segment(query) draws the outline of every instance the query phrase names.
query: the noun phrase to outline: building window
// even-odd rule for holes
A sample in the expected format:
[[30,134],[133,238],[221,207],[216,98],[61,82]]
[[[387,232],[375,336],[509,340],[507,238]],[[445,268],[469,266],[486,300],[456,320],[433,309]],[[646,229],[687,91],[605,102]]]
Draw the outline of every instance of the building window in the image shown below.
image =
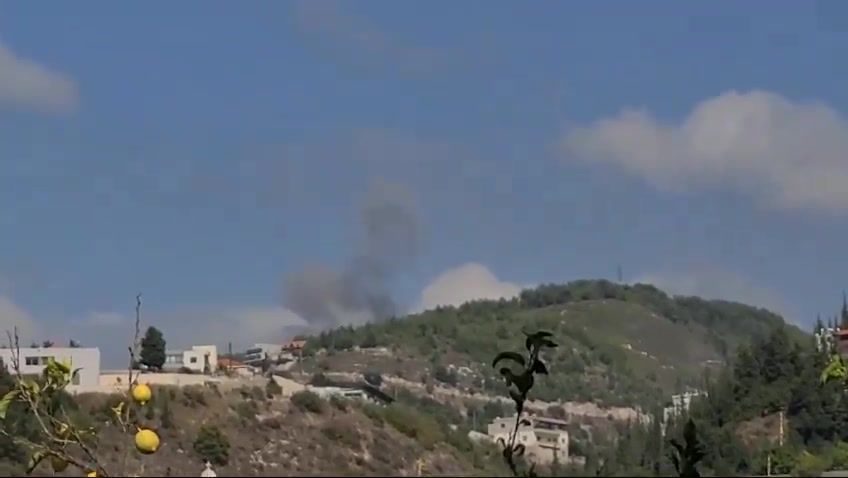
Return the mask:
[[197,357],[191,357],[190,359],[190,363],[195,364],[193,363],[197,363]]
[[38,357],[25,357],[25,365],[30,366],[35,366],[39,364],[39,362]]

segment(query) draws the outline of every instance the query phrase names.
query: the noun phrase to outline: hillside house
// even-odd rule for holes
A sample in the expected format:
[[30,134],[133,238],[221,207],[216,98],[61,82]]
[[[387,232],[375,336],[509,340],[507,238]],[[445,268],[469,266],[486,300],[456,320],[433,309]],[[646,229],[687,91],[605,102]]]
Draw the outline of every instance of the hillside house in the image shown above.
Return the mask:
[[183,350],[170,350],[166,351],[166,358],[163,367],[163,371],[172,371],[177,372],[186,369],[196,373],[200,373],[209,374],[217,370],[218,360],[217,347],[213,345],[203,345],[201,346],[192,346],[191,349]]
[[292,340],[283,345],[283,351],[296,356],[300,356],[306,346],[307,340]]
[[848,356],[848,329],[840,329],[838,328],[832,332],[832,343],[836,351],[839,355],[844,357]]
[[[40,375],[51,358],[60,362],[67,360],[71,361],[71,369],[81,369],[72,379],[68,389],[72,391],[78,387],[98,387],[101,373],[100,354],[99,348],[34,347],[30,348],[21,347],[19,351],[20,371],[22,375]],[[13,349],[3,347],[0,351],[0,358],[8,370],[13,374]]]
[[668,422],[675,417],[682,416],[688,411],[693,400],[698,397],[706,396],[706,392],[698,390],[692,390],[680,394],[672,395],[671,400],[663,409],[663,433]]
[[[549,464],[554,462],[565,463],[569,461],[569,434],[567,430],[568,423],[562,420],[532,415],[528,415],[524,417],[527,422],[518,427],[516,442],[525,445],[525,455],[531,460],[540,464]],[[491,440],[496,442],[500,440],[507,442],[514,427],[516,416],[495,419],[487,428],[487,435]]]

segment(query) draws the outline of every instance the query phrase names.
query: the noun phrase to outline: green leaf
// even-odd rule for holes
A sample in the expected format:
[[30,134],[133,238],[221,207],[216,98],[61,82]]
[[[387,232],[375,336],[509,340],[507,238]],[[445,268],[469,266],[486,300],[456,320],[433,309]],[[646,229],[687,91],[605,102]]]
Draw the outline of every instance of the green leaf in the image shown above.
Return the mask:
[[525,358],[520,354],[516,352],[501,352],[497,354],[492,363],[492,368],[496,367],[499,362],[503,360],[510,360],[515,362],[521,366],[525,366]]
[[545,331],[538,331],[531,334],[524,332],[527,337],[525,341],[525,345],[528,351],[545,347],[552,348],[558,346],[547,337],[552,337],[552,333]]
[[837,380],[845,381],[848,377],[848,371],[842,359],[839,355],[834,355],[823,371],[820,378],[822,385],[832,381]]
[[0,419],[5,419],[9,408],[12,402],[18,397],[19,391],[17,390],[13,390],[7,393],[0,401]]
[[64,374],[70,373],[71,369],[68,363],[62,362],[54,362],[55,365],[54,365],[57,370]]
[[540,347],[550,348],[554,348],[558,347],[558,344],[549,339],[545,338],[541,338],[543,339],[540,339]]
[[30,456],[26,472],[27,475],[31,474],[34,469],[47,457],[47,453],[43,451],[36,451]]
[[510,386],[514,381],[516,377],[513,371],[506,367],[504,367],[499,370],[499,372],[504,378],[507,386]]
[[513,455],[516,456],[520,457],[524,455],[526,451],[526,446],[523,444],[521,444],[520,443],[515,445],[513,451]]
[[534,382],[534,376],[530,372],[525,372],[518,376],[513,379],[513,382],[521,393],[525,395],[532,389]]
[[539,374],[542,375],[548,375],[548,371],[546,366],[544,362],[542,360],[538,359],[534,362],[532,369],[533,373]]

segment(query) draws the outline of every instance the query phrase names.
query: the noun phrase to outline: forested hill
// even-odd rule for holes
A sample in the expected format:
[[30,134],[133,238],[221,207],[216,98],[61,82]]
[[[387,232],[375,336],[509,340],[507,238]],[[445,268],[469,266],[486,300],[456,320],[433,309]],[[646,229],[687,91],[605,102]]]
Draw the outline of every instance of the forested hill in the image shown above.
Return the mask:
[[[325,371],[362,371],[366,369],[418,381],[432,380],[462,388],[496,391],[501,384],[487,364],[498,351],[513,348],[521,330],[550,330],[561,344],[550,356],[551,376],[534,388],[534,395],[540,400],[589,401],[604,405],[654,405],[674,392],[692,386],[701,387],[705,368],[718,365],[725,361],[739,345],[766,336],[776,327],[785,324],[781,317],[767,310],[727,301],[705,300],[694,297],[672,297],[649,284],[622,285],[603,280],[583,280],[561,285],[546,285],[523,291],[517,299],[471,302],[458,307],[442,307],[422,313],[358,327],[346,327],[323,333],[309,341],[308,356],[321,349],[330,351],[313,360]],[[376,347],[386,347],[394,352],[388,356],[364,353]],[[801,340],[805,334],[793,325],[787,329],[793,340]]]
[[[708,476],[765,476],[770,462],[772,474],[792,474],[796,476],[819,476],[824,470],[848,470],[848,399],[844,383],[834,382],[822,385],[820,377],[830,359],[828,350],[819,351],[811,340],[806,345],[794,343],[785,328],[776,328],[768,335],[738,348],[727,367],[712,377],[707,388],[707,395],[693,401],[689,415],[669,424],[669,435],[679,438],[687,418],[692,418],[697,427],[697,436],[705,456],[701,464],[701,472]],[[658,472],[658,476],[666,476],[673,471],[663,452],[663,446],[656,429],[634,424],[623,433],[614,450],[592,457],[593,466],[604,462],[603,476],[647,476]]]

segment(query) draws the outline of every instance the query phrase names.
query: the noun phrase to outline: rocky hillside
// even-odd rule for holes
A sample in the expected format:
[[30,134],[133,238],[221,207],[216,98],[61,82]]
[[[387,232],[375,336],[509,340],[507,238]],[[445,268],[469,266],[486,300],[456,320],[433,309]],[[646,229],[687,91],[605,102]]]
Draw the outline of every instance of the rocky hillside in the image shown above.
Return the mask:
[[[402,404],[394,404],[386,407],[342,400],[324,400],[308,392],[301,392],[290,399],[277,396],[259,386],[223,393],[214,388],[196,387],[154,387],[153,400],[140,413],[141,424],[157,431],[161,439],[161,447],[154,455],[142,456],[135,452],[131,436],[124,434],[112,421],[112,408],[121,398],[117,395],[81,395],[74,399],[76,422],[82,425],[92,425],[98,430],[97,453],[108,470],[114,475],[121,470],[145,476],[199,476],[205,459],[213,460],[218,476],[415,476],[419,459],[423,473],[430,475],[491,476],[502,471],[499,453],[491,447],[471,444],[465,430],[455,431],[440,418]],[[19,474],[22,463],[7,446],[3,474]],[[36,476],[54,476],[46,463],[36,470]],[[80,471],[70,468],[56,476],[80,476]]]
[[[561,346],[547,356],[552,374],[534,390],[534,398],[551,402],[591,402],[603,406],[654,406],[671,394],[690,386],[700,386],[705,369],[720,365],[738,345],[766,335],[774,326],[783,324],[783,319],[770,311],[732,302],[704,300],[692,297],[671,297],[649,285],[619,285],[604,281],[580,281],[562,285],[548,285],[525,291],[518,299],[467,303],[459,307],[444,307],[419,314],[355,328],[345,327],[324,333],[310,339],[304,372],[368,372],[433,386],[440,385],[466,391],[502,395],[501,382],[488,364],[498,351],[514,349],[523,330],[545,329],[553,332]],[[799,329],[792,327],[791,332],[796,339],[805,336]]]

